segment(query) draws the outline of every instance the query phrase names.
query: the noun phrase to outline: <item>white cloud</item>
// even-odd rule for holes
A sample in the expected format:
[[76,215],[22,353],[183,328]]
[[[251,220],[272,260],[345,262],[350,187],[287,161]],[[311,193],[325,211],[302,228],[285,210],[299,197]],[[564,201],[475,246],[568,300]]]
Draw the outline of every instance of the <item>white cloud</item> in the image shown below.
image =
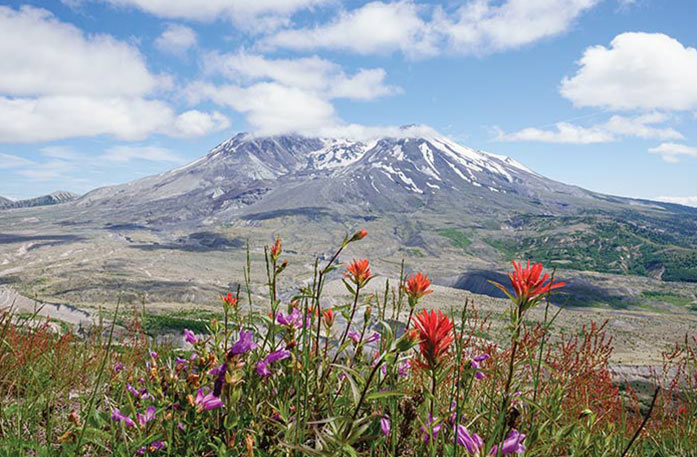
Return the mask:
[[556,143],[565,143],[584,144],[609,142],[615,139],[613,135],[596,127],[587,128],[564,122],[559,122],[554,125],[554,129],[525,128],[516,132],[510,133],[498,132],[498,141],[530,141]]
[[697,207],[697,196],[679,197],[662,196],[653,198],[653,200],[670,203],[680,204],[681,205],[688,206]]
[[168,24],[166,28],[160,36],[154,41],[157,48],[164,52],[176,55],[182,55],[197,43],[197,36],[193,29],[184,25],[176,24]]
[[459,8],[452,17],[448,17],[441,11],[434,22],[438,30],[445,35],[451,49],[461,52],[479,54],[520,47],[553,36],[563,33],[571,27],[578,16],[597,5],[602,0],[508,0],[500,4],[489,0],[474,0]]
[[388,53],[398,51],[412,57],[430,56],[443,52],[463,54],[483,54],[523,46],[547,37],[557,35],[568,30],[579,15],[596,5],[601,0],[510,0],[500,3],[489,0],[471,0],[451,13],[440,7],[433,8],[407,0],[388,3],[378,1],[369,3],[350,11],[343,11],[331,22],[313,27],[282,30],[262,41],[262,46],[300,50],[321,49],[337,49],[362,54]]
[[[105,2],[120,7],[134,7],[155,16],[174,19],[187,19],[205,21],[211,21],[222,18],[233,20],[238,23],[249,20],[262,21],[266,24],[277,23],[286,19],[290,15],[297,11],[326,3],[328,0],[91,0]],[[62,0],[67,3],[80,3],[87,0]]]
[[[178,115],[168,103],[150,97],[171,87],[171,78],[149,72],[144,58],[136,47],[117,40],[108,35],[87,35],[73,25],[61,22],[46,10],[22,6],[19,10],[0,6],[0,142],[35,142],[106,134],[127,140],[139,140],[156,133],[175,136],[185,136],[201,134],[227,126],[219,113],[208,114],[209,123],[202,122],[206,113]],[[211,127],[207,132],[204,128],[205,124]]]
[[623,33],[614,38],[609,48],[602,46],[588,47],[579,61],[580,68],[574,76],[563,80],[560,91],[562,95],[570,100],[577,106],[588,106],[605,107],[616,110],[646,109],[689,110],[697,107],[697,49],[684,46],[676,40],[664,34],[658,33]]
[[662,113],[652,112],[633,117],[629,117],[618,115],[614,115],[601,127],[613,134],[624,136],[630,136],[648,139],[683,139],[684,137],[681,133],[670,127],[655,127],[652,125],[663,123],[670,120],[669,116]]
[[240,52],[233,54],[222,54],[212,53],[205,58],[205,70],[208,75],[223,75],[231,84],[216,85],[202,81],[188,85],[187,94],[192,103],[210,99],[217,104],[230,107],[244,114],[253,130],[258,133],[274,134],[314,130],[343,124],[337,115],[331,101],[340,98],[359,100],[369,100],[400,92],[399,88],[385,84],[386,72],[382,69],[361,69],[352,75],[347,75],[339,65],[316,56],[296,59],[269,59],[262,56]]
[[188,89],[189,97],[195,100],[209,99],[218,104],[228,106],[246,115],[249,124],[255,132],[266,134],[276,134],[316,129],[324,126],[336,124],[337,120],[333,105],[328,101],[315,93],[273,82],[261,82],[245,87],[230,85],[216,86],[212,84],[204,83],[191,84]]
[[673,143],[663,143],[658,146],[650,149],[649,152],[655,153],[660,155],[662,159],[666,161],[666,162],[675,163],[680,161],[681,156],[685,156],[695,158],[697,158],[697,147],[691,147],[683,144]]
[[327,98],[346,98],[367,100],[400,92],[399,88],[385,84],[386,72],[382,69],[360,69],[354,76],[348,76],[338,64],[315,56],[295,59],[269,59],[263,56],[241,52],[233,54],[225,54],[211,53],[206,57],[204,65],[208,74],[218,73],[239,84],[260,81],[276,82],[291,88],[295,88],[322,94]]
[[17,171],[16,173],[22,176],[38,181],[48,181],[64,177],[64,174],[75,169],[74,164],[63,160],[52,160],[47,162],[38,163],[26,168]]
[[44,96],[37,98],[9,98],[0,96],[0,142],[36,142],[107,134],[123,140],[141,140],[155,133],[182,137],[199,135],[229,127],[229,121],[221,114],[217,112],[211,114],[194,111],[185,112],[177,116],[171,107],[162,101],[122,97],[104,98],[73,96]]
[[49,11],[24,6],[18,10],[0,6],[0,93],[17,96],[53,95],[110,96],[141,96],[169,83],[167,79],[153,74],[148,70],[144,59],[137,48],[119,41],[108,35],[85,36],[82,31],[70,24],[59,22]]
[[555,124],[553,129],[527,128],[511,133],[505,133],[499,130],[498,141],[533,141],[555,143],[568,143],[581,144],[602,143],[615,141],[620,137],[637,137],[647,139],[682,139],[684,135],[669,127],[656,127],[655,125],[668,121],[669,117],[662,113],[654,112],[632,117],[613,115],[607,122],[587,127],[581,126],[566,122],[559,122]]
[[174,127],[171,133],[175,136],[182,136],[187,137],[204,135],[211,132],[224,130],[231,125],[230,120],[224,115],[217,111],[210,113],[203,112],[196,110],[189,110],[177,116],[174,122]]
[[352,11],[344,11],[330,23],[310,28],[283,30],[261,42],[265,46],[303,50],[314,49],[341,49],[361,54],[384,53],[400,50],[406,54],[415,55],[433,54],[437,51],[430,42],[433,38],[428,24],[419,17],[417,5],[410,1],[399,1],[394,3],[372,2]]
[[107,149],[105,153],[99,159],[114,162],[128,162],[134,160],[144,160],[158,162],[164,162],[181,163],[186,160],[169,149],[153,146],[118,145]]
[[34,163],[33,161],[11,154],[4,153],[0,153],[0,169],[15,168],[30,165]]

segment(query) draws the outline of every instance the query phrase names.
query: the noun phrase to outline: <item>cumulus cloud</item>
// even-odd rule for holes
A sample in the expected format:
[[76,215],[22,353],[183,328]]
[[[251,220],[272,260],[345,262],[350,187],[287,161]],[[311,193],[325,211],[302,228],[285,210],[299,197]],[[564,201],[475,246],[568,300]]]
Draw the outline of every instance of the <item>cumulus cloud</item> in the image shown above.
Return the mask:
[[151,73],[146,66],[145,60],[137,48],[119,41],[108,35],[85,36],[81,30],[70,24],[61,22],[46,10],[22,6],[18,11],[8,7],[0,7],[0,93],[22,96],[29,96],[50,94],[104,96],[141,96],[160,87],[169,85],[168,79]]
[[208,99],[220,105],[228,106],[246,115],[248,123],[255,132],[266,134],[276,134],[315,129],[336,123],[338,119],[333,106],[329,101],[315,93],[273,82],[262,82],[243,87],[236,85],[222,85],[218,86],[208,83],[199,82],[191,85],[187,89],[189,97],[193,100],[199,100]]
[[653,198],[653,200],[670,203],[680,204],[681,205],[688,206],[697,207],[697,196],[677,197],[663,196]]
[[232,54],[210,53],[205,60],[204,65],[208,74],[220,74],[232,81],[242,84],[257,81],[275,82],[290,87],[322,94],[328,98],[344,98],[368,100],[383,96],[399,93],[401,89],[385,84],[386,72],[382,69],[361,69],[352,76],[347,75],[340,66],[330,61],[315,56],[295,59],[269,59],[260,55],[239,52]]
[[[160,94],[171,87],[170,77],[152,73],[147,67],[145,59],[136,47],[106,35],[87,35],[75,26],[60,21],[46,10],[23,6],[18,10],[0,6],[0,142],[34,142],[105,134],[128,140],[139,140],[156,133],[177,136],[187,136],[207,133],[201,127],[207,124],[213,130],[228,126],[219,113],[177,114],[169,104],[152,96]],[[201,120],[208,115],[207,123]]]
[[181,56],[192,47],[196,45],[197,41],[197,36],[194,30],[189,27],[179,24],[168,24],[166,28],[160,36],[155,41],[155,46],[163,52]]
[[599,45],[587,48],[578,63],[580,67],[574,76],[565,78],[562,82],[560,93],[579,107],[604,107],[616,110],[628,110],[637,109],[690,110],[697,107],[697,49],[690,47],[685,47],[678,41],[662,33],[623,33],[615,37],[608,48]]
[[533,141],[555,143],[566,143],[581,144],[602,143],[615,141],[622,137],[636,137],[646,139],[684,139],[683,135],[671,127],[661,126],[657,128],[656,124],[667,122],[670,118],[664,113],[653,112],[631,117],[614,115],[606,122],[588,127],[581,126],[566,122],[555,123],[553,128],[544,129],[531,127],[510,133],[506,133],[499,130],[497,140],[502,141]]
[[596,5],[601,0],[508,0],[501,3],[488,0],[471,0],[453,11],[447,11],[441,7],[431,7],[408,0],[392,2],[372,2],[350,11],[344,10],[331,22],[310,27],[281,30],[263,40],[261,45],[272,48],[283,48],[301,50],[324,49],[337,49],[362,54],[388,53],[398,51],[410,57],[426,57],[444,52],[463,54],[483,54],[523,46],[547,37],[557,35],[568,30],[579,15]]
[[694,158],[697,158],[697,147],[692,147],[682,144],[669,142],[667,143],[663,143],[656,147],[649,149],[649,152],[659,154],[665,162],[675,163],[679,162],[682,156]]
[[156,133],[179,137],[196,136],[229,127],[229,121],[221,114],[217,112],[210,114],[197,111],[190,111],[177,115],[169,105],[161,101],[132,97],[93,97],[53,95],[34,98],[18,98],[0,97],[0,142],[36,142],[107,134],[125,140],[141,140]]
[[241,52],[233,54],[223,54],[211,53],[205,60],[205,71],[209,76],[221,75],[230,82],[218,85],[202,81],[190,84],[187,89],[187,94],[191,102],[210,100],[220,105],[229,107],[244,114],[254,132],[270,134],[315,130],[343,124],[335,112],[332,100],[340,98],[359,100],[369,100],[398,93],[400,89],[385,83],[386,72],[381,69],[361,69],[352,75],[347,75],[340,66],[330,61],[317,57],[290,59],[269,59],[264,56]]

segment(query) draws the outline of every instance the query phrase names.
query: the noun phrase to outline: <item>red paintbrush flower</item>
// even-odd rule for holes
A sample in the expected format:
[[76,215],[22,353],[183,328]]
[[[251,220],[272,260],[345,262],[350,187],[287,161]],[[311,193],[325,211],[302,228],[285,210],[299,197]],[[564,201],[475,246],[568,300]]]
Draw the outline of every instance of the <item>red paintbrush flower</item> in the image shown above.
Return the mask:
[[360,287],[364,286],[369,280],[373,278],[370,271],[369,261],[368,259],[359,261],[354,260],[347,268],[348,273],[345,273],[344,276],[348,278],[355,284]]
[[556,282],[547,274],[541,275],[544,267],[541,263],[530,264],[529,259],[526,268],[523,268],[522,264],[512,261],[514,271],[508,274],[509,279],[514,290],[515,298],[510,294],[503,285],[496,283],[492,283],[497,287],[503,291],[510,298],[519,305],[532,305],[544,294],[565,286],[565,282]]
[[334,322],[334,314],[332,309],[331,308],[327,310],[322,312],[324,324],[325,324],[327,328],[331,328]]
[[282,252],[282,247],[280,237],[277,237],[275,243],[275,244],[270,247],[270,251],[273,259],[276,260],[278,259]]
[[415,328],[418,332],[421,356],[425,359],[426,363],[418,362],[422,367],[432,369],[437,368],[448,351],[451,344],[454,339],[453,332],[453,322],[439,310],[437,314],[434,310],[429,311],[423,310],[421,314],[414,317],[413,321]]
[[224,296],[220,296],[220,298],[226,308],[237,307],[238,303],[238,299],[231,293],[228,293],[228,294]]
[[415,304],[420,298],[433,292],[432,290],[428,290],[431,282],[424,273],[419,272],[416,275],[412,274],[410,278],[406,282],[404,288],[411,301]]

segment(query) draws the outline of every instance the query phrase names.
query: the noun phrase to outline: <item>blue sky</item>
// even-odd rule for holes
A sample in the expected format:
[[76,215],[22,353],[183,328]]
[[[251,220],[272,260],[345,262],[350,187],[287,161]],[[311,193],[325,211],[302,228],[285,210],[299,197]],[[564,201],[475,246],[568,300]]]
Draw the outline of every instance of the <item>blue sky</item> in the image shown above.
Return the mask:
[[624,196],[667,199],[697,206],[697,22],[697,2],[691,0],[469,0],[465,1],[211,0],[64,0],[60,1],[0,1],[0,197],[25,198],[61,189],[82,193],[100,186],[121,183],[178,166],[192,160],[240,130],[271,134],[292,132],[363,137],[390,133],[394,125],[427,124],[469,146],[513,157],[550,178],[598,191]]

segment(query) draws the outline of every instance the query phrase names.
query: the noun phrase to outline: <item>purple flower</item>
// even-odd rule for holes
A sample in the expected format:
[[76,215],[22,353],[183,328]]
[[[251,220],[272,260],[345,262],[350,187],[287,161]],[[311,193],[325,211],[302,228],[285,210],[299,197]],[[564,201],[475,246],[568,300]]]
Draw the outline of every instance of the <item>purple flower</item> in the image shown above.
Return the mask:
[[151,350],[150,355],[152,358],[156,358],[158,357],[158,353],[154,351],[152,351]]
[[161,440],[155,440],[157,441],[153,441],[150,445],[149,448],[145,446],[140,447],[136,452],[137,455],[145,455],[148,451],[149,450],[151,452],[155,452],[159,450],[164,449],[165,445]]
[[150,397],[146,388],[141,389],[140,391],[138,390],[129,383],[126,383],[126,387],[129,392],[134,396],[141,399],[146,399]]
[[137,413],[137,419],[139,424],[143,427],[149,422],[153,420],[155,416],[156,408],[152,406],[151,406],[147,408],[145,415],[143,415],[139,413]]
[[[431,438],[435,439],[440,430],[442,426],[440,423],[436,423],[437,419],[433,419],[430,413],[425,425],[420,428],[423,436],[424,443],[428,443],[431,439]],[[435,423],[437,425],[432,425]]]
[[383,364],[381,368],[380,369],[383,376],[386,376],[387,374],[387,366]]
[[113,369],[114,372],[117,373],[121,372],[124,368],[124,365],[120,362],[116,364],[115,365]]
[[129,427],[132,427],[136,425],[134,421],[129,417],[121,413],[121,411],[117,408],[116,408],[112,411],[111,418],[117,422],[124,421],[125,425]]
[[224,370],[226,371],[227,369],[227,365],[228,364],[224,363],[219,366],[217,366],[208,371],[208,375],[214,376],[218,376],[221,371]]
[[356,345],[360,343],[361,338],[359,333],[353,330],[350,330],[347,334],[347,335],[353,342]]
[[276,317],[277,322],[283,325],[289,326],[293,326],[299,329],[303,327],[303,319],[301,314],[298,308],[293,308],[291,312],[288,316],[284,316],[283,312],[279,312]]
[[272,374],[268,367],[268,363],[265,361],[261,361],[257,363],[256,369],[256,373],[260,376],[264,377],[273,375]]
[[380,339],[380,334],[377,332],[375,332],[363,342],[366,344],[367,344],[371,343]]
[[265,361],[270,364],[287,358],[291,355],[290,351],[284,349],[280,349],[270,353],[270,354],[266,356]]
[[259,376],[265,377],[273,375],[268,366],[273,363],[287,358],[291,355],[290,351],[283,349],[278,350],[274,351],[267,355],[264,360],[257,363],[256,372]]
[[229,351],[229,354],[236,355],[242,354],[254,349],[258,346],[253,342],[253,331],[240,331],[240,335],[238,341],[234,343]]
[[[481,354],[470,361],[471,368],[475,370],[479,370],[481,367],[481,362],[485,361],[490,357],[489,354]],[[474,375],[477,380],[482,380],[486,375],[480,371],[475,371]]]
[[140,397],[140,392],[136,389],[129,383],[126,383],[126,387],[129,392],[133,395],[137,397]]
[[177,425],[177,426],[180,431],[184,431],[186,430],[184,426],[180,421]]
[[184,333],[184,337],[185,341],[191,344],[195,344],[199,341],[198,340],[195,334],[190,330],[185,328]]
[[381,433],[382,431],[383,435],[388,436],[390,433],[391,426],[389,418],[387,415],[386,415],[381,418],[380,423]]
[[[512,429],[507,438],[504,440],[501,451],[501,455],[519,454],[524,452],[526,448],[522,441],[526,438],[524,434],[520,434],[516,429]],[[489,455],[497,455],[498,451],[498,447],[495,444],[490,451]]]
[[485,361],[490,358],[490,355],[485,353],[475,357],[474,360],[474,361],[478,362],[482,362]]
[[220,398],[213,395],[213,393],[204,394],[203,389],[198,389],[197,394],[195,398],[195,403],[199,411],[207,411],[218,408],[224,407]]
[[409,375],[410,363],[409,361],[405,359],[399,364],[398,369],[398,375],[402,377],[406,377]]
[[227,362],[223,362],[217,369],[216,378],[214,385],[213,396],[220,397],[225,380],[225,377],[227,373]]
[[484,444],[482,438],[475,433],[470,434],[466,427],[463,425],[458,425],[454,442],[461,446],[465,447],[469,455],[478,456],[482,449]]

